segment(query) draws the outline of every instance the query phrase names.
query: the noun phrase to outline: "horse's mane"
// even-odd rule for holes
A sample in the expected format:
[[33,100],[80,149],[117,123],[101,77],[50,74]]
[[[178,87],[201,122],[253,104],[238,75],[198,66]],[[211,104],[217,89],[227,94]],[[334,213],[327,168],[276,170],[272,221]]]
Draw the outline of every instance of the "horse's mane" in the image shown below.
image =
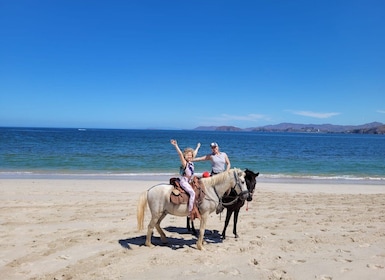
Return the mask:
[[216,176],[212,176],[205,178],[201,178],[201,179],[203,183],[208,182],[208,184],[212,186],[222,182],[228,177],[230,173],[235,172],[239,175],[239,173],[241,170],[237,168],[233,168],[228,171],[225,171],[221,173],[214,175]]

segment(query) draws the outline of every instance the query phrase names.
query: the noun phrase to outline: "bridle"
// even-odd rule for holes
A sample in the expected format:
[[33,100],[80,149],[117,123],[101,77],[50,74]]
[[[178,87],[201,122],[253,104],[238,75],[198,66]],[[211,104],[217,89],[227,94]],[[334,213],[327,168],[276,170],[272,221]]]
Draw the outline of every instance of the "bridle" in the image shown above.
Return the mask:
[[[214,185],[214,189],[215,193],[218,199],[217,212],[217,214],[223,210],[224,208],[224,206],[228,206],[233,204],[239,199],[241,199],[241,196],[248,193],[248,190],[242,191],[241,182],[239,177],[236,171],[234,169],[233,173],[235,181],[235,183],[233,187],[231,188],[230,192],[233,191],[238,194],[234,198],[235,199],[228,203],[224,203],[222,200],[222,197],[219,196],[215,187]],[[236,187],[239,187],[240,191],[239,193],[236,192]],[[213,199],[209,199],[209,200],[213,200],[214,201]]]

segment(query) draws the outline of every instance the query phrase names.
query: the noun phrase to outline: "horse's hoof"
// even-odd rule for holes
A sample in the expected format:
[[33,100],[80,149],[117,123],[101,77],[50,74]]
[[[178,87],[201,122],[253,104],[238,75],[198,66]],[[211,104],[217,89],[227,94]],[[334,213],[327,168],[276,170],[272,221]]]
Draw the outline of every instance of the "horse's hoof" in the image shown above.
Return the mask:
[[204,249],[203,244],[199,243],[195,244],[197,245],[197,249],[203,251],[205,250],[205,247]]
[[238,238],[239,237],[238,234],[235,234],[235,238]]

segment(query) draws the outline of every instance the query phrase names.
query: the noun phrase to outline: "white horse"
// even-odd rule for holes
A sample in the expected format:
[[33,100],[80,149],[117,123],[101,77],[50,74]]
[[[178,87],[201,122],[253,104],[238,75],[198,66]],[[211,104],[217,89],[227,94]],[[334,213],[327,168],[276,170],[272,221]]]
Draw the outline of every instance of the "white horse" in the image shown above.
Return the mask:
[[[188,204],[175,205],[170,200],[170,195],[174,187],[169,184],[159,184],[152,187],[140,195],[139,202],[137,206],[137,215],[138,229],[143,230],[144,216],[147,203],[152,216],[148,226],[145,246],[152,247],[151,238],[155,226],[159,233],[163,243],[167,243],[167,239],[165,234],[161,228],[160,224],[167,214],[186,217],[188,214]],[[234,189],[241,199],[246,199],[248,195],[247,186],[245,180],[245,172],[237,168],[234,168],[211,177],[199,179],[204,186],[204,191],[205,195],[203,200],[198,206],[199,211],[201,216],[199,237],[197,241],[197,248],[203,251],[203,239],[207,221],[209,214],[213,212],[221,203],[222,196],[230,189]]]

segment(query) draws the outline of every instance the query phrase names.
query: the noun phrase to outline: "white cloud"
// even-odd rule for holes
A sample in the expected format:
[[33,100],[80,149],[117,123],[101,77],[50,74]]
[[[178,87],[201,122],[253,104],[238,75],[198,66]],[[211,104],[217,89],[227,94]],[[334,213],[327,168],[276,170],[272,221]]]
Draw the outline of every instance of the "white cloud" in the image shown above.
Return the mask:
[[378,113],[385,114],[385,110],[377,110]]
[[341,113],[333,112],[320,112],[302,111],[290,111],[294,114],[309,117],[323,119],[329,118],[340,114]]

